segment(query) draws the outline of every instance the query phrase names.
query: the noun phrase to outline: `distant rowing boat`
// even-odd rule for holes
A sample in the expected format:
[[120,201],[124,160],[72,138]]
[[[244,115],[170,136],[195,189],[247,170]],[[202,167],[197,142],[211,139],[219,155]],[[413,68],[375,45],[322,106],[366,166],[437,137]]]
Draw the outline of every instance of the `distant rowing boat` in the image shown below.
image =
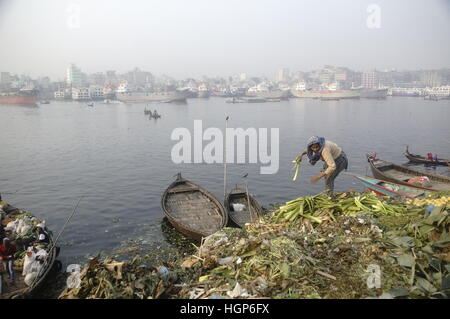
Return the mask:
[[[374,155],[366,155],[371,168],[373,176],[378,179],[395,183],[408,186],[412,186],[433,191],[445,191],[450,190],[450,177],[416,170],[392,163],[379,159]],[[432,184],[428,186],[413,185],[407,182],[413,178],[421,177],[423,176],[429,178]]]
[[217,198],[205,189],[183,178],[178,174],[176,179],[166,190],[162,196],[161,203],[161,207],[168,220],[175,228],[188,237],[201,242],[202,237],[205,237],[214,233],[226,226],[228,219],[227,214],[223,206]]
[[447,159],[439,158],[436,160],[432,160],[420,155],[412,154],[409,151],[407,146],[405,153],[404,151],[404,154],[408,159],[410,162],[415,163],[425,164],[434,165],[441,165],[446,166],[450,163],[450,159]]

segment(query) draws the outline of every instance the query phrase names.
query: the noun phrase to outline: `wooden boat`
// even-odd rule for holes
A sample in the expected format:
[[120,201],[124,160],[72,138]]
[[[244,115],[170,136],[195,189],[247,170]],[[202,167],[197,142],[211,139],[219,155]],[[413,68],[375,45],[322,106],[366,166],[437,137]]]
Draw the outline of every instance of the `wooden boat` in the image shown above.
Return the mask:
[[[245,189],[241,189],[236,186],[231,192],[230,191],[227,195],[224,202],[225,209],[227,210],[229,219],[235,224],[240,227],[243,228],[246,223],[251,223],[257,220],[263,214],[263,210],[259,203],[255,199],[254,197],[249,194],[247,199],[247,193]],[[240,204],[246,207],[241,211],[235,211],[232,204]]]
[[353,176],[365,185],[369,189],[379,195],[386,196],[390,196],[397,197],[397,196],[409,198],[414,198],[426,195],[432,192],[416,187],[403,185],[395,183],[385,181],[373,178],[367,176],[353,175]]
[[[2,294],[0,295],[0,299],[21,299],[33,297],[42,286],[56,262],[61,266],[60,262],[55,260],[59,253],[59,247],[56,247],[52,234],[48,232],[50,240],[47,251],[47,257],[43,267],[36,278],[30,286],[27,286],[24,281],[24,278],[21,274],[21,270],[18,274],[16,267],[15,285],[8,285],[4,278],[8,277],[6,272],[2,274]],[[10,205],[8,205],[3,209],[6,214],[6,218],[14,218],[15,215],[25,213],[24,211]]]
[[[378,179],[403,185],[416,187],[432,191],[445,191],[450,190],[450,177],[416,170],[392,163],[377,159],[375,155],[366,155],[371,168],[373,176]],[[411,178],[425,176],[429,178],[431,182],[431,186],[425,187],[408,183]]]
[[228,221],[227,213],[219,200],[205,189],[183,178],[178,174],[177,178],[166,190],[162,196],[161,203],[161,207],[165,215],[171,224],[178,230],[189,238],[199,241],[204,237],[212,234],[226,226]]
[[420,155],[412,154],[409,151],[407,146],[405,153],[404,151],[404,154],[408,159],[410,162],[415,163],[425,164],[434,165],[441,165],[445,166],[450,165],[450,159],[447,159],[439,158],[435,161],[436,160],[431,160],[426,157]]

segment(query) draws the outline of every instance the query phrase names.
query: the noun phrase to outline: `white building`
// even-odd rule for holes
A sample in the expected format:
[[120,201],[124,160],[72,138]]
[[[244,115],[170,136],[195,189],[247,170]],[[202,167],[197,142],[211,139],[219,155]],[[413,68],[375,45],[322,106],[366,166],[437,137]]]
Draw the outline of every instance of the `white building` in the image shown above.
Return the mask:
[[63,90],[57,90],[59,91],[55,91],[54,94],[54,98],[57,99],[65,99],[65,91]]
[[72,88],[72,99],[75,100],[90,100],[90,95],[89,88]]
[[89,95],[91,99],[95,100],[100,99],[104,99],[104,90],[102,86],[92,85],[89,88]]

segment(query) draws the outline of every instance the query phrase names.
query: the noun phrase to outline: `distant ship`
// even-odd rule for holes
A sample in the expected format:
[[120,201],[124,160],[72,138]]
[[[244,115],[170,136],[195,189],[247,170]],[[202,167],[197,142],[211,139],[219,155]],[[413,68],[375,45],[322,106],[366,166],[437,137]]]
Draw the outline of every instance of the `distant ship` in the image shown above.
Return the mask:
[[32,105],[36,104],[37,100],[38,91],[34,89],[24,88],[23,89],[17,90],[16,91],[4,92],[0,93],[0,104],[9,104],[28,105]]
[[450,85],[445,85],[447,86],[444,86],[428,88],[425,89],[425,97],[429,99],[450,99]]
[[398,96],[415,97],[425,96],[425,90],[421,88],[403,88],[395,87],[390,89],[390,95],[394,96]]
[[197,95],[198,93],[198,98],[206,98],[210,97],[211,93],[207,86],[205,84],[201,84],[198,88]]
[[163,92],[133,91],[129,90],[126,84],[121,84],[116,91],[116,99],[123,102],[167,102],[186,101],[188,94],[185,90],[178,90]]
[[388,91],[388,89],[386,88],[352,88],[352,90],[359,92],[361,98],[384,99],[385,98],[386,98]]
[[317,90],[307,89],[304,82],[300,82],[294,89],[291,89],[291,93],[294,97],[303,98],[313,98],[326,100],[343,99],[359,98],[360,94],[358,91],[354,90],[337,89],[337,84],[335,83],[330,84],[327,88]]
[[256,86],[252,87],[250,87],[245,95],[248,97],[253,97],[267,99],[283,99],[288,98],[289,92],[285,90],[277,89],[272,89],[267,85],[263,83],[261,83]]

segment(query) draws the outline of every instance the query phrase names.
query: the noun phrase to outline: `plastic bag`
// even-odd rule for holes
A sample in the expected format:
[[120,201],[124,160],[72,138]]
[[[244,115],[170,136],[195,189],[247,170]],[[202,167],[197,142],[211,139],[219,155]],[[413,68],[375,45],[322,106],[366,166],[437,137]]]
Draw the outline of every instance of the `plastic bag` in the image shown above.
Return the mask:
[[417,176],[419,177],[415,177],[409,180],[408,179],[408,183],[418,186],[423,187],[431,187],[432,185],[431,181],[430,180],[427,176]]
[[233,210],[237,212],[240,212],[245,210],[246,208],[246,206],[242,204],[238,203],[233,203],[232,206],[233,206]]

